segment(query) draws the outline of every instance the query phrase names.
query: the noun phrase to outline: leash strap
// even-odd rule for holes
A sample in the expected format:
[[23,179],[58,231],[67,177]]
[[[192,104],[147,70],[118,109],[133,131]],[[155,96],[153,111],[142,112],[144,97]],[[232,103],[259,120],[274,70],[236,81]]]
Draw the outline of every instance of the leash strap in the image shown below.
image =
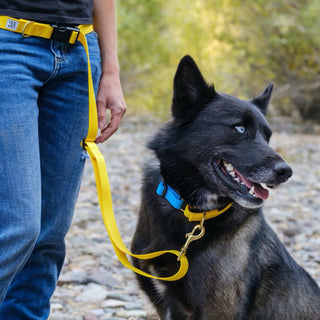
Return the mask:
[[231,207],[233,203],[232,202],[227,205],[227,206],[220,210],[216,209],[210,211],[204,212],[196,212],[190,211],[189,205],[188,204],[184,210],[182,210],[186,218],[187,217],[188,218],[190,222],[195,221],[201,221],[204,215],[205,219],[206,220],[217,217],[226,211]]
[[81,144],[89,153],[93,166],[95,175],[97,190],[101,211],[105,226],[116,254],[121,263],[126,267],[135,272],[143,276],[160,280],[171,281],[175,281],[180,279],[187,273],[188,267],[188,261],[184,254],[182,255],[178,272],[172,276],[166,277],[158,277],[147,273],[133,266],[128,259],[127,255],[143,260],[152,259],[168,253],[175,255],[179,258],[179,251],[173,250],[168,250],[139,255],[131,253],[126,247],[122,240],[120,233],[118,229],[113,210],[110,186],[105,161],[103,156],[97,146],[94,142],[98,131],[98,124],[96,104],[90,64],[88,47],[85,35],[93,30],[92,25],[81,25],[76,28],[61,28],[22,19],[16,19],[5,16],[0,16],[0,28],[15,32],[20,33],[25,37],[34,36],[49,39],[55,36],[55,32],[62,33],[64,38],[71,44],[75,44],[77,40],[82,44],[86,52],[87,57],[88,79],[89,111],[89,124],[87,136]]
[[99,201],[104,222],[112,244],[119,260],[124,266],[143,276],[167,281],[175,281],[180,279],[187,273],[188,267],[188,261],[185,255],[182,256],[180,262],[180,267],[178,271],[175,275],[168,277],[158,277],[154,276],[134,267],[128,259],[127,255],[144,260],[155,258],[168,253],[174,254],[179,258],[179,251],[173,250],[160,251],[147,254],[136,255],[130,252],[126,247],[122,240],[117,226],[112,207],[112,202],[109,182],[104,159],[97,146],[94,142],[84,142],[93,164],[96,179]]
[[175,281],[180,279],[188,272],[188,261],[184,254],[179,262],[180,262],[180,267],[177,273],[168,277],[158,277],[147,273],[133,266],[126,255],[129,255],[138,259],[145,260],[152,259],[168,253],[173,254],[179,257],[179,251],[171,250],[160,251],[146,254],[133,254],[127,248],[123,242],[115,219],[112,202],[110,186],[105,162],[104,158],[94,141],[97,134],[98,125],[95,98],[92,80],[89,60],[88,49],[85,36],[82,37],[80,32],[79,40],[83,45],[87,53],[88,59],[88,74],[89,96],[89,127],[87,136],[83,142],[83,146],[88,151],[93,165],[95,176],[98,196],[103,220],[113,247],[118,258],[123,265],[129,269],[143,276],[160,280],[171,281]]

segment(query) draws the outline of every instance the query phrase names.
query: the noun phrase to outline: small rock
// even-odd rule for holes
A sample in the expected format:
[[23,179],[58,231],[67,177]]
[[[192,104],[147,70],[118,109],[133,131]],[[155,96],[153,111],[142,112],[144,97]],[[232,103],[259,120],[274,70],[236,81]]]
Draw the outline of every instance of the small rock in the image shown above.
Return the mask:
[[127,295],[113,292],[109,292],[108,295],[108,299],[114,299],[118,300],[125,301],[129,302],[132,301],[132,298]]
[[100,286],[96,285],[95,287],[89,288],[85,291],[76,297],[76,301],[83,302],[103,301],[107,297],[108,291],[103,288]]
[[286,228],[283,232],[284,235],[288,237],[293,237],[300,233],[300,228],[296,227],[289,227],[291,228]]
[[99,320],[99,318],[97,316],[90,312],[87,312],[84,316],[84,320]]
[[131,311],[123,310],[119,310],[116,314],[116,316],[120,317],[124,317],[128,318],[133,317],[138,319],[142,317],[142,318],[146,318],[147,314],[147,312],[143,310],[129,310]]
[[114,308],[123,307],[125,304],[125,302],[120,300],[113,300],[111,299],[103,302],[103,307],[108,308]]

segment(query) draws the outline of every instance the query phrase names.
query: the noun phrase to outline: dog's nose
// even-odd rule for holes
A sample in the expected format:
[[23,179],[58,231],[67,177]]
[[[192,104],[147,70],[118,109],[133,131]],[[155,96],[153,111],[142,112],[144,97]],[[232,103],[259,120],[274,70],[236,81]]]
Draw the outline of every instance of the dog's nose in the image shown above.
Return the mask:
[[281,183],[285,182],[292,176],[293,172],[291,168],[286,162],[282,161],[279,161],[274,164],[274,169],[277,175],[277,176],[279,183]]

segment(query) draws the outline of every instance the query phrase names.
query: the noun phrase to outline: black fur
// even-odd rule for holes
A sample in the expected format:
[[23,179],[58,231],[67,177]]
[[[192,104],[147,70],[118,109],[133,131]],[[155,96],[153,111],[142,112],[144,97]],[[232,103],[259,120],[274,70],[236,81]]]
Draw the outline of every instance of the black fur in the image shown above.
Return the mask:
[[[261,207],[267,195],[260,183],[273,187],[286,181],[292,174],[291,167],[267,144],[272,133],[265,116],[273,87],[272,82],[261,95],[251,101],[244,101],[228,95],[217,93],[214,88],[206,83],[192,58],[187,56],[180,61],[174,81],[174,91],[172,107],[173,120],[160,130],[148,145],[156,154],[157,160],[145,169],[140,215],[132,245],[132,252],[141,253],[170,249],[180,250],[185,241],[185,234],[193,229],[195,223],[190,223],[179,210],[174,209],[167,201],[156,194],[157,186],[162,179],[179,193],[182,198],[192,206],[202,211],[222,208],[232,200],[233,206],[220,216],[205,222],[206,233],[202,239],[191,243],[187,252],[190,267],[186,276],[177,282],[162,282],[138,276],[139,283],[155,306],[162,320],[222,320],[226,319],[297,320],[320,320],[320,290],[316,283],[291,257],[264,219]],[[145,261],[133,259],[137,267],[160,276],[169,276],[177,271],[178,263],[173,256],[168,255],[161,258]],[[248,183],[249,189],[233,180],[227,171],[224,161],[232,165],[239,176]],[[255,185],[256,196],[249,194],[250,185]]]

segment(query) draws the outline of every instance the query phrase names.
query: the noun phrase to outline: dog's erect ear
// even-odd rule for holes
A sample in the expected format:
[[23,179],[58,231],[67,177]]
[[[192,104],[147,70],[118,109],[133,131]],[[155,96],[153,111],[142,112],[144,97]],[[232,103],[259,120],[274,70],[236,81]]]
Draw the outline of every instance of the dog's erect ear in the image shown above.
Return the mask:
[[274,85],[272,81],[266,88],[259,96],[252,100],[252,103],[257,106],[264,115],[266,115],[267,110],[271,97],[271,96],[273,89],[273,87]]
[[201,73],[193,59],[189,56],[185,56],[180,62],[178,66],[174,80],[174,89],[172,105],[172,113],[175,119],[187,119],[201,110],[209,101],[213,99],[216,93],[213,86],[209,86],[205,81]]

